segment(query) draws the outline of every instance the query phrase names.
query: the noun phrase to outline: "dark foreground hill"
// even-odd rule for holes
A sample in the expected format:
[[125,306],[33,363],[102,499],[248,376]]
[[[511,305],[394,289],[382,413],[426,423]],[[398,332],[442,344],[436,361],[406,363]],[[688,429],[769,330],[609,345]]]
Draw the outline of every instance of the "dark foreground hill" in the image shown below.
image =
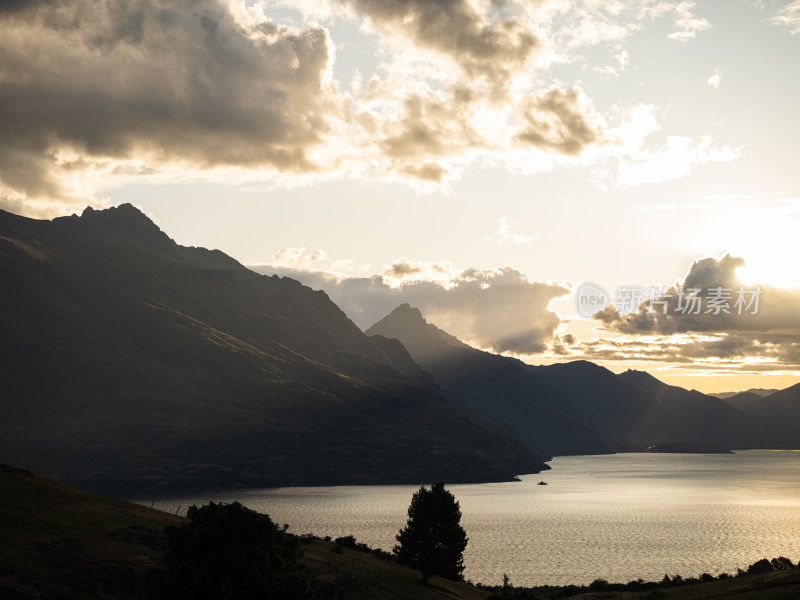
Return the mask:
[[[163,568],[163,527],[184,522],[183,518],[120,500],[101,496],[51,481],[22,470],[0,464],[0,599],[27,600],[95,599],[140,600],[148,597],[148,574],[153,568]],[[421,584],[419,572],[370,554],[339,547],[321,540],[314,540],[304,546],[302,563],[318,581],[317,588],[332,591],[316,596],[321,599],[345,597],[355,600],[384,600],[395,599],[418,600],[479,600],[487,598],[490,594],[462,582],[455,582],[433,577],[427,586]]]
[[415,366],[401,347],[372,342],[324,295],[289,279],[257,275],[219,251],[179,246],[138,210],[126,205],[43,222],[0,212],[0,459],[95,489],[202,487],[500,480],[546,468],[519,445],[480,428],[454,408],[444,392]]
[[0,465],[0,599],[100,598],[136,599],[143,597],[148,570],[158,567],[161,562],[161,546],[160,533],[165,526],[179,524],[182,518],[117,499],[104,497],[58,483],[6,465]]

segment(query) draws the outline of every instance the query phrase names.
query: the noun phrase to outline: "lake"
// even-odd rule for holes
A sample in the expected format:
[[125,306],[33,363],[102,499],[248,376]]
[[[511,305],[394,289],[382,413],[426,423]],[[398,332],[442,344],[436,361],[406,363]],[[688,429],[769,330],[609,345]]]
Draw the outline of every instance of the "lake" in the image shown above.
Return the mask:
[[[702,573],[734,572],[764,557],[786,556],[796,563],[800,558],[800,451],[749,450],[726,455],[656,454],[623,454],[596,456],[557,457],[550,462],[552,471],[522,476],[519,482],[446,486],[460,503],[469,542],[465,554],[465,577],[479,583],[500,584],[506,572],[514,585],[581,584],[600,578],[623,583],[640,577],[658,581],[665,575],[697,576]],[[292,532],[336,537],[351,534],[360,542],[391,551],[397,531],[404,526],[411,496],[420,486],[343,486],[265,489],[201,494],[157,499],[154,506],[174,513],[180,504],[182,514],[191,503],[236,500],[269,516],[279,523],[288,523]],[[150,506],[152,498],[138,500]],[[548,486],[536,485],[544,479]]]

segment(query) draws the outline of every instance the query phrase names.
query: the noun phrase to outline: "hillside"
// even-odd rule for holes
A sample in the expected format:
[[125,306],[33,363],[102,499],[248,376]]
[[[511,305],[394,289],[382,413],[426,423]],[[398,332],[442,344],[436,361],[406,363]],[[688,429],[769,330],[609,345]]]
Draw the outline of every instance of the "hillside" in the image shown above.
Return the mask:
[[0,598],[76,598],[81,597],[131,599],[141,598],[147,571],[160,564],[160,531],[167,525],[181,523],[181,518],[117,499],[104,497],[58,483],[6,465],[0,466]]
[[617,376],[632,387],[648,395],[656,403],[650,420],[643,425],[637,441],[649,441],[655,444],[666,442],[684,442],[698,444],[710,444],[732,449],[782,446],[781,437],[774,429],[770,430],[758,419],[739,410],[724,400],[695,391],[669,385],[644,372],[630,370]]
[[[58,483],[22,470],[0,464],[0,598],[26,598],[30,600],[52,600],[63,598],[138,600],[144,596],[148,570],[162,565],[161,532],[165,526],[184,522],[182,518],[117,499],[105,497]],[[421,584],[419,572],[375,556],[345,548],[336,553],[332,543],[314,539],[305,547],[302,562],[322,581],[333,581],[353,599],[482,600],[490,594],[465,584],[433,577],[427,587]]]
[[502,480],[546,468],[519,445],[480,428],[455,409],[447,395],[416,367],[402,348],[372,342],[325,296],[290,279],[257,275],[219,251],[179,246],[133,206],[125,205],[102,211],[87,210],[81,215],[40,222],[0,211],[0,277],[4,283],[0,311],[11,318],[0,320],[0,459],[100,491],[150,488],[235,487],[278,485]]
[[552,405],[562,400],[560,390],[542,382],[519,361],[475,349],[424,320],[419,310],[403,304],[366,331],[366,335],[398,339],[418,364],[431,374],[437,383],[450,393],[461,408],[476,420],[524,444],[537,453],[554,455],[598,453],[608,451],[596,434],[586,425],[560,412]]
[[771,428],[781,433],[789,447],[798,447],[800,443],[800,383],[788,388],[763,396],[757,393],[745,392],[727,399],[726,401],[740,410],[765,423]]
[[722,399],[668,385],[643,372],[631,371],[618,375],[598,365],[582,360],[544,366],[532,366],[515,359],[476,350],[426,321],[420,312],[406,304],[400,306],[365,332],[369,335],[395,338],[403,344],[413,359],[431,374],[437,383],[453,396],[465,412],[477,420],[539,452],[556,455],[616,451],[640,451],[652,447],[712,448],[716,451],[732,448],[784,447],[800,441],[800,435],[792,438],[777,421],[792,416],[793,403],[788,395],[774,402],[772,422],[768,417],[771,396],[758,403],[764,414],[748,414]]

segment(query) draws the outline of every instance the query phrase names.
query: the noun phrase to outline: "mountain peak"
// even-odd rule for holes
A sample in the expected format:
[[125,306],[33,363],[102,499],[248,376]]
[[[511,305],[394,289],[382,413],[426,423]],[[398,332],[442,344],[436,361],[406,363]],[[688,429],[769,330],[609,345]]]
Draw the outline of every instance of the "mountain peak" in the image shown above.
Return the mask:
[[617,376],[623,381],[629,385],[651,395],[659,391],[663,392],[672,387],[647,372],[631,369],[629,369]]
[[83,212],[80,218],[80,222],[99,225],[113,230],[129,238],[139,239],[148,243],[158,245],[162,247],[171,247],[176,244],[149,218],[139,209],[128,203],[124,203],[118,206],[100,210],[96,210],[89,206]]
[[458,339],[426,321],[420,310],[405,303],[395,308],[391,313],[373,325],[365,332],[368,336],[379,335],[400,340],[412,356],[429,353],[434,348],[448,347],[465,348],[471,351],[476,351]]
[[394,309],[387,317],[400,318],[410,320],[416,320],[426,322],[420,310],[407,303],[403,303]]

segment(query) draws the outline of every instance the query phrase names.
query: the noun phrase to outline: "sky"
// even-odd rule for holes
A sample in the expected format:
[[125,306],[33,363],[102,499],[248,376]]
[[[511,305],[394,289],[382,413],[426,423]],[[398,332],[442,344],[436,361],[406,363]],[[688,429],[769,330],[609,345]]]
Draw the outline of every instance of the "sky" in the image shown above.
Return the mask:
[[403,301],[418,307],[428,320],[473,345],[538,364],[585,358],[615,370],[645,369],[664,381],[708,392],[784,387],[800,382],[800,227],[800,179],[797,174],[800,94],[800,0],[617,1],[609,0],[269,0],[253,2],[204,0],[16,1],[0,4],[0,209],[40,219],[129,202],[140,208],[180,244],[217,248],[261,272],[293,277],[326,293],[364,330]]

